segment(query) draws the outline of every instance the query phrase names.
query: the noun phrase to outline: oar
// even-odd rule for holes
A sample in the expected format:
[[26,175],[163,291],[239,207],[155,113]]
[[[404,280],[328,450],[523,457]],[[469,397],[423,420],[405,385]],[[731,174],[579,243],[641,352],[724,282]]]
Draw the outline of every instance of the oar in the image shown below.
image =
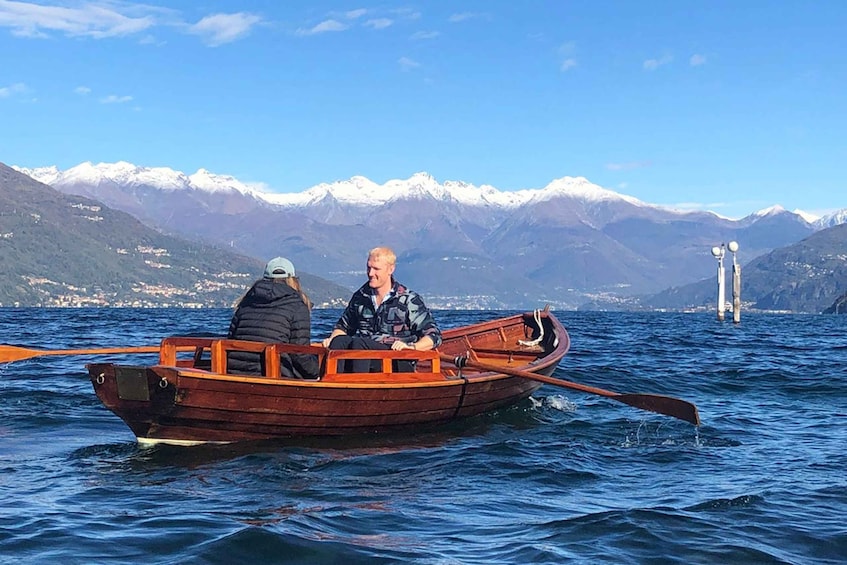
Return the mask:
[[495,365],[472,360],[462,356],[454,357],[444,354],[440,354],[440,358],[445,362],[453,364],[458,367],[467,366],[483,370],[502,373],[529,379],[556,386],[569,388],[606,397],[634,407],[681,419],[696,426],[700,426],[700,420],[697,408],[694,404],[677,398],[653,394],[637,394],[627,393],[623,394],[527,371]]
[[146,346],[114,348],[76,349],[62,349],[48,350],[30,349],[26,348],[0,344],[0,363],[7,363],[27,359],[34,357],[50,355],[82,355],[115,354],[152,353],[157,353],[161,350],[159,346]]

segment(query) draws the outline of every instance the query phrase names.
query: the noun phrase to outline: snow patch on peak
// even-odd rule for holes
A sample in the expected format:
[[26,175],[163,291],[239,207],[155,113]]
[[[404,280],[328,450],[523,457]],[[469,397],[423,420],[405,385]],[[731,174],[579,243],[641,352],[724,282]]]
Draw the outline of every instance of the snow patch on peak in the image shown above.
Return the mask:
[[215,174],[203,168],[201,168],[187,178],[186,186],[192,189],[206,191],[211,193],[220,192],[229,192],[236,191],[240,193],[256,197],[264,197],[254,189],[230,175]]
[[584,177],[576,177],[567,176],[553,180],[538,193],[537,201],[547,200],[556,196],[566,196],[580,199],[591,202],[610,201],[625,201],[639,206],[645,204],[634,197],[621,194],[592,183]]
[[39,167],[31,169],[12,165],[11,168],[34,179],[35,180],[44,184],[49,185],[53,184],[56,180],[61,175],[61,171],[55,166]]
[[99,163],[95,165],[90,162],[85,162],[60,173],[54,182],[63,185],[82,183],[97,185],[107,182],[129,186],[151,186],[161,189],[184,189],[188,184],[188,179],[184,174],[169,168],[162,167],[152,168],[140,167],[124,161],[113,163]]
[[357,206],[366,206],[381,205],[396,199],[407,197],[423,197],[444,198],[448,191],[427,173],[416,173],[406,180],[392,179],[380,185],[363,176],[354,176],[347,180],[324,183],[314,186],[301,193],[291,194],[264,194],[263,199],[277,205],[308,205],[322,200],[328,197],[345,204]]
[[436,182],[434,177],[428,173],[424,171],[419,172],[415,173],[410,177],[409,181],[425,181]]
[[813,214],[799,209],[794,209],[793,213],[801,217],[805,221],[810,224],[813,224],[820,219],[822,219],[820,215]]
[[776,215],[781,213],[788,212],[785,208],[777,204],[760,210],[750,215],[758,217],[764,217],[772,215]]
[[847,207],[824,215],[817,219],[813,224],[821,228],[826,228],[847,223]]
[[357,188],[362,189],[373,186],[375,183],[366,177],[359,175],[357,175],[350,178],[349,181],[357,187]]

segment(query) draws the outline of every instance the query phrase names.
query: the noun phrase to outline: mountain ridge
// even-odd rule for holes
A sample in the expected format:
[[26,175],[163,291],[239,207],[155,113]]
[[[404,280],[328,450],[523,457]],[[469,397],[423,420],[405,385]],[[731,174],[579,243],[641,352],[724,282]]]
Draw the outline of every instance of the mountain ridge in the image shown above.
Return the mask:
[[[478,186],[462,181],[447,180],[440,184],[430,173],[418,172],[405,179],[393,179],[380,184],[358,174],[349,179],[320,183],[301,191],[282,193],[264,190],[264,185],[245,183],[232,176],[214,173],[203,167],[191,175],[168,167],[143,167],[124,161],[94,164],[89,161],[64,170],[53,165],[26,169],[12,164],[12,168],[48,185],[97,184],[106,181],[138,186],[152,186],[164,190],[194,189],[210,192],[235,191],[273,205],[284,206],[310,205],[329,195],[343,203],[370,206],[376,203],[383,204],[398,197],[416,196],[408,192],[410,187],[417,188],[421,193],[441,198],[448,196],[465,205],[495,205],[510,208],[523,206],[532,200],[545,201],[554,196],[569,196],[591,201],[620,200],[677,214],[707,213],[726,219],[732,220],[712,211],[704,210],[693,211],[644,202],[634,197],[604,188],[589,181],[584,177],[566,176],[552,180],[542,188],[529,188],[513,191],[502,191],[488,184]],[[847,222],[847,207],[819,217],[799,209],[789,212],[820,228]],[[754,211],[739,220],[787,211],[779,203]]]
[[[547,302],[558,308],[576,308],[585,303],[614,305],[702,279],[714,270],[708,250],[717,243],[735,240],[742,244],[742,257],[751,258],[798,241],[819,229],[799,214],[775,205],[735,221],[707,211],[681,211],[646,203],[593,184],[581,176],[556,179],[543,188],[504,193],[489,185],[478,187],[457,180],[440,183],[427,173],[418,173],[406,180],[392,180],[380,185],[362,177],[317,185],[294,195],[271,195],[228,176],[217,176],[201,168],[204,186],[174,187],[195,177],[164,168],[144,169],[124,162],[116,164],[81,165],[65,176],[55,167],[28,171],[49,181],[62,192],[87,196],[128,212],[160,231],[216,245],[223,245],[257,258],[284,254],[302,268],[350,289],[361,284],[366,251],[377,245],[391,245],[398,253],[398,278],[431,298],[434,305],[446,307],[524,308]],[[157,184],[150,179],[159,176],[167,179]]]

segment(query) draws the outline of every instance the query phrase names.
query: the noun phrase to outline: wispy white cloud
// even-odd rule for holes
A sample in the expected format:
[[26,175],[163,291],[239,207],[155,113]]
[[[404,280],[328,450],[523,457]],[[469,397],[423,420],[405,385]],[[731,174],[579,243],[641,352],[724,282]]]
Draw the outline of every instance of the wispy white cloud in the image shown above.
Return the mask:
[[99,99],[100,103],[105,104],[120,104],[127,103],[133,100],[132,96],[125,95],[123,96],[114,95],[110,95]]
[[669,55],[665,55],[658,59],[651,59],[645,60],[643,64],[643,68],[648,71],[653,71],[657,69],[661,66],[668,64],[673,61],[673,57]]
[[421,18],[421,13],[415,9],[409,8],[397,8],[389,11],[389,12],[399,18],[406,20],[417,20]]
[[12,96],[16,94],[21,94],[27,92],[27,86],[23,83],[15,83],[5,87],[0,87],[0,98],[7,98]]
[[616,163],[609,163],[605,165],[605,169],[613,171],[622,171],[631,170],[653,166],[651,161],[634,161],[636,162]]
[[338,32],[346,30],[349,26],[346,24],[334,19],[327,19],[312,27],[307,29],[302,28],[297,30],[296,34],[302,36],[315,35],[330,32]]
[[83,36],[98,39],[136,34],[157,24],[157,15],[164,14],[166,10],[143,5],[106,1],[95,1],[80,4],[76,7],[50,6],[28,2],[18,2],[2,0],[0,4],[0,27],[9,27],[14,35],[25,37],[38,38],[48,37],[51,32],[63,33],[68,36]]
[[689,62],[690,66],[700,66],[706,64],[707,60],[706,56],[699,54],[695,54],[690,57]]
[[205,43],[210,46],[217,46],[232,42],[248,35],[256,25],[262,23],[262,18],[253,14],[241,12],[230,14],[216,14],[205,17],[195,24],[189,27],[189,32],[202,37]]
[[410,71],[416,68],[420,67],[420,63],[417,62],[407,57],[401,57],[398,61],[402,71]]
[[359,9],[351,10],[344,13],[344,17],[351,19],[356,19],[361,17],[368,13],[368,9],[361,8]]
[[373,29],[383,29],[388,27],[393,24],[393,20],[386,18],[375,18],[367,21],[363,24],[365,27],[369,27]]
[[469,12],[464,12],[462,13],[457,13],[451,14],[448,18],[448,22],[453,23],[457,23],[469,20],[479,16],[475,13]]
[[87,2],[53,2],[61,5],[47,5],[21,1],[0,0],[0,28],[9,28],[13,35],[32,38],[47,38],[56,33],[70,37],[84,37],[99,39],[145,34],[140,41],[144,43],[163,43],[152,39],[151,30],[160,27],[167,27],[203,37],[208,45],[215,46],[234,41],[248,35],[253,28],[262,21],[261,17],[249,13],[215,14],[204,17],[194,24],[187,24],[178,10],[119,0],[94,0]]
[[74,93],[78,94],[79,95],[86,96],[92,92],[91,88],[84,86],[79,86],[74,89]]
[[316,35],[331,32],[341,32],[361,28],[376,30],[385,29],[408,20],[415,20],[420,18],[420,12],[405,8],[392,9],[388,10],[360,8],[346,11],[331,11],[326,13],[324,21],[310,27],[302,26],[295,31],[295,35],[302,36]]
[[561,72],[566,72],[572,68],[576,67],[577,65],[576,59],[572,58],[568,58],[561,62],[560,68]]
[[410,39],[415,40],[423,40],[432,39],[440,36],[440,32],[436,31],[419,31],[414,33],[410,37]]
[[577,66],[577,60],[575,56],[576,50],[576,42],[570,41],[560,45],[558,49],[559,58],[561,58],[560,71],[565,72]]

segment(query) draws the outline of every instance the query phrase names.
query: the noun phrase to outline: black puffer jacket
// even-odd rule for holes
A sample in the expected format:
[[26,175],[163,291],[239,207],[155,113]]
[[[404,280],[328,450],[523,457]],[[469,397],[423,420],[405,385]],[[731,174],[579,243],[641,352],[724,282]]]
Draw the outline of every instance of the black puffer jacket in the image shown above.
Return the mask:
[[[280,342],[302,345],[310,345],[310,312],[297,291],[288,286],[283,279],[263,279],[256,281],[239,304],[232,318],[228,334],[228,338],[263,342],[267,343]],[[302,378],[315,378],[318,374],[317,357],[312,355],[285,355],[281,361],[283,376]],[[246,352],[231,352],[227,359],[228,372],[235,373],[261,374],[263,370],[260,355]]]

